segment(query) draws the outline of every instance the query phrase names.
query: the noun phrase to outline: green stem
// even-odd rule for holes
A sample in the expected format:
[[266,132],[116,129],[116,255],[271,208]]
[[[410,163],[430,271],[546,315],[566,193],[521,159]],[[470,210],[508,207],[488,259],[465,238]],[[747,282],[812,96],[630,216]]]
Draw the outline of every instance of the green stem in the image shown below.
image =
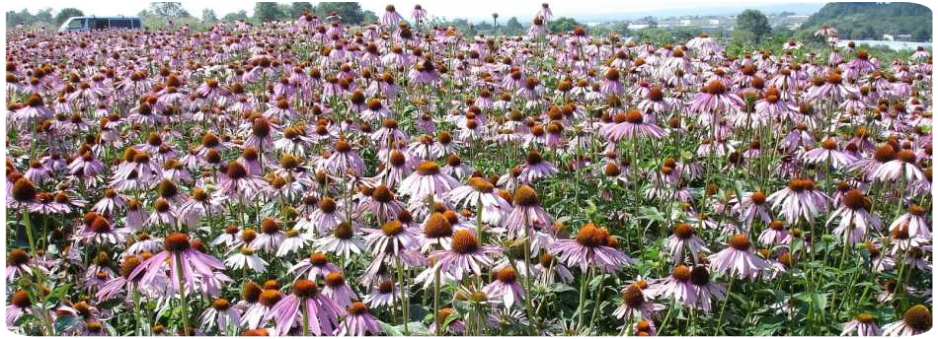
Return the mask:
[[183,332],[185,336],[190,336],[189,327],[188,304],[188,298],[185,292],[185,289],[181,256],[177,253],[178,254],[174,254],[176,263],[177,274],[178,284],[180,287],[179,294],[180,292],[181,306],[181,315],[183,323]]
[[302,321],[303,321],[302,328],[302,333],[304,337],[306,337],[310,336],[309,321],[309,311],[307,306],[306,308],[306,302],[305,298],[301,299]]
[[36,250],[34,238],[32,230],[32,225],[29,214],[28,208],[24,206],[23,209],[23,217],[24,227],[26,230],[28,240],[31,254],[36,255]]
[[405,295],[406,291],[406,285],[404,282],[404,274],[402,265],[399,257],[395,257],[395,265],[397,270],[399,289],[399,293],[401,297],[402,314],[404,323],[403,324],[404,330],[404,334],[409,336],[410,334],[408,326],[409,318],[409,304],[408,297]]
[[587,291],[589,282],[592,278],[594,270],[592,266],[590,266],[587,271],[587,273],[581,283],[579,294],[579,300],[577,312],[578,317],[577,324],[577,329],[582,329],[584,323],[585,309],[586,291]]
[[723,324],[722,322],[726,307],[731,296],[732,290],[735,280],[734,278],[730,277],[730,281],[727,289],[727,293],[722,306],[719,317],[717,321],[717,326],[716,331],[713,336],[718,336],[721,330],[722,330]]
[[439,300],[440,298],[440,270],[435,268],[434,277],[434,319],[436,327],[435,336],[442,336],[442,323],[439,318],[440,310]]

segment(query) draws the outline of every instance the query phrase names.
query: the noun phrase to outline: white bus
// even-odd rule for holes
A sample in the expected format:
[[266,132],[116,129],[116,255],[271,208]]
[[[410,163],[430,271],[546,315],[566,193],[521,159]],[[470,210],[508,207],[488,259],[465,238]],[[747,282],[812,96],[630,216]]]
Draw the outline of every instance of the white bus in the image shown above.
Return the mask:
[[140,17],[71,17],[60,26],[59,32],[66,32],[87,31],[112,28],[119,29],[139,29],[143,26]]

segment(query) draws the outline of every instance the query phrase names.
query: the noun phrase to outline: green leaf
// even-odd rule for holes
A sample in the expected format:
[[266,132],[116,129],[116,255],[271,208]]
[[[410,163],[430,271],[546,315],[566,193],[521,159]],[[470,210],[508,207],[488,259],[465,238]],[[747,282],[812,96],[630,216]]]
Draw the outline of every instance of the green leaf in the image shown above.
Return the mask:
[[445,320],[442,325],[443,328],[447,328],[452,322],[457,320],[460,319],[460,315],[455,313],[451,313]]
[[115,299],[111,299],[98,303],[97,306],[98,309],[110,309],[122,304],[123,300],[119,298],[113,298]]
[[403,336],[403,332],[397,330],[396,327],[386,323],[379,320],[379,323],[381,327],[382,332],[387,335],[392,336]]
[[28,314],[22,314],[14,323],[15,328],[16,327],[21,327],[37,319],[35,316]]
[[60,316],[55,320],[54,325],[56,333],[62,333],[81,323],[79,317],[71,315],[66,315],[64,316]]
[[66,295],[70,287],[69,283],[63,285],[56,288],[46,297],[46,301],[50,303],[54,303],[58,301],[62,296]]

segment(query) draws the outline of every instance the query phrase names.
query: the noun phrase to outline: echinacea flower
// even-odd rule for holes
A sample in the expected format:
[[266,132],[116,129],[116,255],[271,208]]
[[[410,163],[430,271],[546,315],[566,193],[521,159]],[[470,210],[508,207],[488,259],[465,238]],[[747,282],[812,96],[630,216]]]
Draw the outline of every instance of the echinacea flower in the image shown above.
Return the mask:
[[789,185],[783,189],[770,195],[766,200],[772,203],[772,207],[776,209],[781,209],[781,214],[785,216],[785,220],[790,224],[795,224],[802,218],[809,222],[813,222],[815,217],[827,209],[830,198],[826,194],[821,191],[817,190],[813,180],[806,178],[796,178],[790,180]]
[[752,252],[749,239],[746,235],[738,234],[733,236],[729,239],[727,248],[709,257],[711,264],[711,269],[716,272],[727,274],[733,277],[743,279],[754,279],[769,268],[769,264],[763,259]]
[[914,336],[926,332],[932,328],[932,315],[929,309],[923,305],[919,304],[911,307],[906,310],[901,320],[883,326],[882,331],[882,336]]
[[315,280],[318,278],[325,278],[329,273],[336,272],[340,272],[340,270],[335,264],[331,263],[323,253],[316,252],[311,254],[309,257],[290,267],[287,273],[290,274],[296,274],[298,280],[303,274],[308,272],[308,280]]
[[915,237],[925,239],[931,239],[931,233],[929,230],[928,223],[925,217],[926,210],[924,207],[917,205],[913,205],[907,209],[907,213],[903,214],[890,224],[889,231],[895,231],[902,228],[907,228],[909,237]]
[[471,177],[468,181],[467,185],[460,186],[449,192],[447,196],[450,201],[456,205],[467,206],[477,210],[481,204],[482,217],[482,221],[492,225],[496,225],[501,222],[503,218],[511,209],[511,205],[506,200],[496,193],[493,185],[487,180],[477,177]]
[[293,282],[293,292],[276,303],[264,317],[264,321],[271,319],[275,320],[277,333],[285,336],[298,321],[305,335],[332,335],[339,324],[338,317],[345,316],[346,311],[330,298],[320,293],[318,285],[314,281],[302,279]]
[[503,225],[508,229],[510,235],[517,237],[521,237],[527,235],[535,230],[544,228],[553,223],[552,219],[540,205],[540,201],[535,190],[527,185],[523,185],[515,190],[513,198],[513,209],[506,218]]
[[212,301],[211,306],[202,313],[200,320],[201,327],[204,331],[208,331],[214,328],[223,333],[229,333],[238,327],[238,325],[241,321],[240,315],[237,310],[233,308],[230,302],[226,299],[221,298]]
[[358,301],[358,296],[346,282],[344,275],[340,272],[329,272],[324,279],[325,286],[322,293],[336,302],[340,306],[346,308],[352,306],[352,301]]
[[492,265],[492,261],[489,256],[497,252],[495,249],[480,244],[475,234],[468,230],[458,230],[452,234],[450,249],[444,249],[431,253],[429,258],[435,262],[434,269],[438,269],[450,273],[458,280],[463,279],[464,275],[468,273],[473,273],[477,276],[481,276],[483,267],[488,267]]
[[18,276],[21,277],[23,276],[30,277],[39,272],[48,274],[47,269],[41,265],[32,264],[29,254],[25,251],[20,249],[13,249],[8,252],[7,256],[6,279],[10,283],[15,282]]
[[365,229],[364,231],[370,234],[365,237],[366,243],[372,248],[372,252],[376,255],[383,254],[391,254],[396,257],[401,255],[402,252],[412,250],[416,248],[418,244],[415,234],[399,220],[392,220],[387,222],[379,229]]
[[400,192],[409,196],[413,199],[423,199],[431,195],[435,197],[439,197],[455,188],[459,186],[458,181],[451,176],[440,172],[439,166],[435,162],[425,161],[418,165],[415,172],[410,175],[401,182]]
[[841,207],[831,213],[827,223],[828,225],[836,219],[840,217],[840,222],[833,232],[841,241],[848,246],[852,246],[864,240],[870,230],[879,230],[882,226],[882,221],[876,216],[869,212],[871,201],[863,193],[856,189],[853,189],[844,194]]
[[[159,275],[168,275],[172,283],[173,290],[183,293],[192,293],[195,287],[205,284],[209,278],[216,274],[215,270],[224,270],[225,266],[221,261],[192,247],[188,235],[181,233],[171,233],[163,239],[163,251],[154,255],[143,262],[130,274],[130,278],[135,280],[139,279],[139,284],[145,285],[150,283]],[[165,265],[169,266],[168,274]]]
[[335,227],[335,229],[328,235],[315,240],[315,247],[327,253],[333,253],[348,259],[354,254],[357,255],[361,253],[365,245],[357,235],[351,223],[344,221]]
[[843,329],[840,336],[854,335],[863,337],[878,336],[882,336],[883,333],[879,326],[876,324],[875,319],[870,313],[859,313],[854,318],[843,325]]
[[12,295],[11,301],[10,305],[6,307],[6,327],[13,327],[17,320],[23,315],[33,313],[31,298],[27,292],[22,290],[16,290]]
[[672,231],[672,235],[667,238],[667,246],[673,263],[682,262],[686,254],[692,257],[695,262],[697,262],[699,254],[709,252],[703,241],[697,236],[695,231],[691,225],[684,223],[680,223],[673,227]]
[[599,269],[604,272],[612,273],[634,262],[628,255],[613,247],[616,242],[605,228],[600,228],[591,222],[581,227],[574,239],[561,239],[549,245],[550,252],[558,256],[560,260],[571,266],[579,266],[582,272],[587,272],[587,268],[591,266]]
[[683,304],[687,306],[693,306],[697,304],[697,292],[694,284],[691,283],[691,268],[683,265],[678,265],[672,269],[670,276],[650,285],[648,289],[651,296],[656,297],[662,297],[674,300],[675,302]]
[[343,320],[340,326],[339,336],[352,336],[381,335],[382,331],[378,320],[375,316],[371,314],[367,306],[362,302],[355,301],[347,309],[347,315]]
[[523,289],[517,280],[518,274],[512,267],[505,267],[491,274],[496,278],[482,289],[489,296],[490,300],[501,302],[507,309],[511,308],[515,301],[519,301],[525,298]]

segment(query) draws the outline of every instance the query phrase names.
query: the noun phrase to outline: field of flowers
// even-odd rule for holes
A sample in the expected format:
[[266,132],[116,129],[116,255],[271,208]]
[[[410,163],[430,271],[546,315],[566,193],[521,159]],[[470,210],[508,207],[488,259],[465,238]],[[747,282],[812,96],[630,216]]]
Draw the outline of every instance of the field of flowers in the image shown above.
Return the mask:
[[831,43],[816,49],[793,40],[778,51],[727,56],[719,40],[703,35],[677,45],[660,45],[613,36],[589,36],[583,28],[552,34],[545,26],[555,16],[545,3],[524,36],[467,36],[451,27],[433,27],[419,6],[403,16],[391,5],[373,26],[345,26],[335,17],[302,16],[289,23],[218,23],[208,30],[108,30],[78,33],[12,30],[6,33],[6,327],[18,334],[49,335],[915,335],[932,327],[932,55],[923,49],[902,60],[882,60],[859,48],[837,46],[836,29],[826,27],[816,32]]

